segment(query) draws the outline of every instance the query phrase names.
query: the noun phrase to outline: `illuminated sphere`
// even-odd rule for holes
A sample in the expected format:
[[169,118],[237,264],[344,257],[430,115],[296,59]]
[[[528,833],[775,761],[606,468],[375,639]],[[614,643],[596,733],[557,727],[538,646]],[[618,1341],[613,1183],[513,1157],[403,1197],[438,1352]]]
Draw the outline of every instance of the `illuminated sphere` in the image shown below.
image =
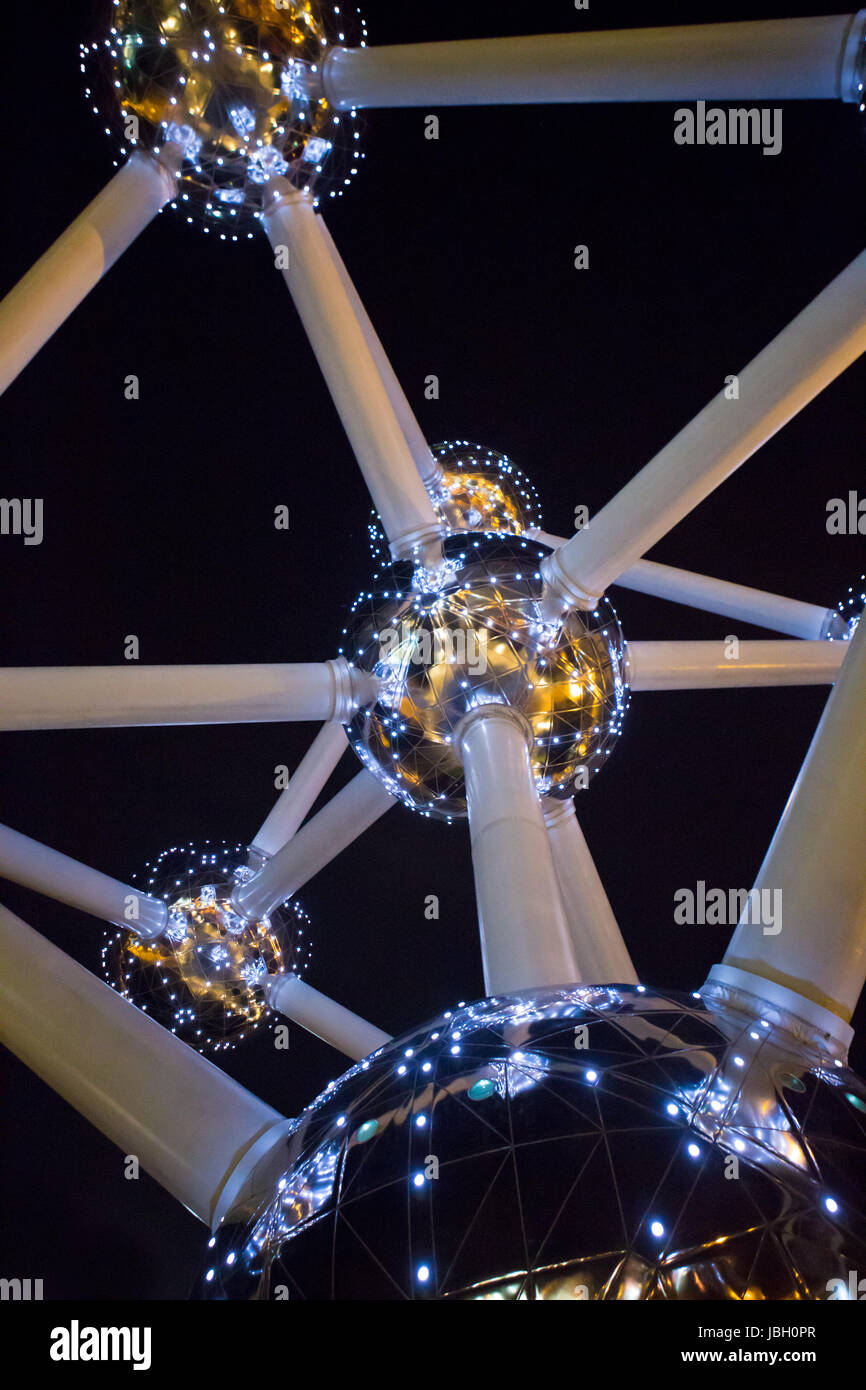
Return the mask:
[[454,730],[467,711],[482,703],[507,703],[527,717],[533,736],[531,759],[539,792],[564,799],[601,769],[619,733],[627,702],[622,634],[616,614],[606,598],[590,613],[573,612],[554,622],[545,622],[541,613],[542,581],[538,563],[549,550],[535,542],[465,533],[444,540],[445,564],[438,570],[416,568],[411,561],[398,561],[377,575],[374,588],[357,601],[344,652],[348,659],[381,680],[377,704],[359,711],[349,727],[349,738],[360,759],[392,792],[412,808],[444,820],[466,813],[463,769],[453,742]]
[[465,1006],[405,1035],[348,1071],[304,1111],[246,1205],[230,1214],[210,1243],[200,1288],[205,1297],[241,1299],[680,1300],[796,1300],[846,1297],[850,1271],[866,1269],[866,1088],[852,1072],[771,1027],[686,996],[616,985],[542,990]]
[[253,1033],[269,1016],[262,982],[286,971],[301,975],[310,957],[309,918],[295,899],[258,921],[248,923],[231,909],[231,891],[252,872],[242,862],[242,846],[211,842],[202,847],[173,848],[163,852],[141,877],[143,890],[169,904],[167,931],[154,940],[145,940],[131,929],[109,928],[102,954],[104,976],[116,990],[186,1042],[204,1052],[226,1050]]
[[[190,0],[115,0],[108,40],[81,47],[87,100],[98,117],[112,119],[107,133],[120,137],[122,156],[137,148],[152,151],[173,143],[184,153],[178,197],[173,206],[225,240],[252,235],[271,178],[280,175],[320,196],[342,192],[360,166],[355,114],[335,112],[318,91],[323,61],[333,44],[362,42],[366,31],[353,5],[334,6],[314,0]],[[100,76],[90,70],[96,66],[104,79],[107,63],[110,95],[102,96]]]
[[[452,532],[469,531],[521,535],[528,530],[542,526],[536,490],[524,473],[505,455],[466,440],[431,445],[431,451],[442,469],[442,479],[438,487],[429,491],[437,518]],[[373,511],[369,526],[371,549],[374,560],[380,565],[387,565],[392,558],[377,512]]]
[[844,627],[843,632],[844,640],[851,640],[859,624],[866,602],[866,575],[861,575],[856,583],[849,587],[846,597],[838,602],[837,608]]

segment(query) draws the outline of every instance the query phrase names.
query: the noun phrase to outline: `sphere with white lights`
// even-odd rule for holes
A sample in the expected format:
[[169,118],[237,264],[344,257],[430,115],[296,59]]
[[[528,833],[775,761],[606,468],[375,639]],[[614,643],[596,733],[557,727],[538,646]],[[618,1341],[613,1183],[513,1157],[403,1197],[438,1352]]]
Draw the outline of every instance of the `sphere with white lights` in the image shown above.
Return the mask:
[[204,1297],[230,1299],[687,1300],[789,1300],[845,1298],[851,1269],[866,1269],[866,1086],[840,1062],[805,1047],[769,1023],[743,1017],[712,1001],[632,986],[580,985],[485,1000],[444,1014],[352,1067],[304,1111],[249,1200],[229,1215],[210,1242],[201,1287]]
[[858,581],[849,587],[847,594],[837,605],[838,612],[844,624],[844,634],[845,640],[851,640],[859,624],[866,602],[866,574],[861,574]]
[[452,736],[463,715],[480,704],[499,702],[512,706],[527,718],[533,737],[530,755],[539,793],[564,799],[583,786],[602,768],[619,734],[628,702],[622,634],[615,611],[606,598],[592,612],[573,612],[551,622],[543,616],[540,560],[550,551],[535,541],[466,532],[443,541],[444,562],[433,570],[402,560],[383,570],[354,606],[354,626],[346,632],[345,656],[380,680],[377,703],[358,712],[349,727],[349,740],[364,764],[408,807],[445,820],[466,814],[464,773]]
[[154,939],[140,935],[132,928],[108,928],[102,952],[103,973],[108,982],[130,1001],[201,1053],[227,1051],[264,1024],[268,1014],[263,985],[267,980],[288,972],[301,975],[311,956],[309,918],[296,899],[286,903],[261,920],[249,921],[236,914],[230,901],[233,890],[253,872],[242,861],[242,846],[208,841],[203,847],[176,847],[163,851],[141,876],[146,893],[168,903],[166,931]]
[[178,195],[172,206],[225,241],[251,236],[262,210],[269,180],[278,175],[314,192],[317,198],[339,195],[358,171],[362,157],[355,113],[333,111],[322,91],[322,66],[333,44],[363,45],[367,31],[354,5],[333,5],[313,0],[114,0],[108,37],[81,47],[86,97],[96,115],[110,122],[105,131],[120,141],[121,157],[138,150],[155,152],[174,144],[182,157]]
[[[431,452],[441,470],[441,480],[428,488],[437,518],[449,532],[468,531],[520,535],[542,524],[536,490],[525,474],[507,456],[484,446],[466,441],[453,441],[431,445]],[[390,563],[390,551],[377,512],[372,512],[369,527],[371,552],[378,565]]]

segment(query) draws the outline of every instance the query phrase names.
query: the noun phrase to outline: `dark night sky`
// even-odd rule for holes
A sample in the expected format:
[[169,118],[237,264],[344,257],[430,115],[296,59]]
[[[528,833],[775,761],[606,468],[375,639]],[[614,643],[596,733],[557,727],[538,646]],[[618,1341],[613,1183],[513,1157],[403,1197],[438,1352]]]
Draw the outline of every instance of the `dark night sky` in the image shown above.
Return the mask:
[[[328,222],[430,441],[465,436],[509,453],[536,481],[547,527],[563,531],[580,502],[595,512],[862,248],[864,127],[853,105],[785,104],[783,152],[674,146],[672,105],[442,110],[439,142],[423,139],[424,110],[368,114],[363,173]],[[3,495],[45,498],[45,540],[38,548],[3,539],[3,664],[116,664],[126,633],[139,634],[143,663],[322,660],[334,654],[347,607],[368,576],[366,490],[267,244],[217,245],[169,214],[159,217],[7,393]],[[727,929],[673,925],[673,890],[700,880],[727,887],[751,884],[827,697],[824,689],[636,695],[611,764],[579,805],[583,826],[639,972],[657,985],[694,989],[725,950]],[[250,839],[272,801],[274,764],[298,762],[315,731],[305,725],[3,734],[3,821],[124,880],[163,846],[191,838]],[[6,1052],[0,1058],[0,1275],[44,1277],[46,1297],[186,1297],[204,1244],[203,1228],[148,1179],[123,1181],[120,1154]],[[316,932],[310,982],[394,1033],[482,987],[466,829],[429,823],[395,810],[301,892]],[[843,376],[655,549],[653,558],[831,606],[863,569],[862,540],[826,534],[826,500],[862,486],[863,364]],[[33,67],[31,19],[20,5],[6,19],[2,56],[13,204],[2,225],[2,290],[11,287],[112,172],[105,138],[81,93],[76,44],[93,31],[93,5],[55,6]],[[637,6],[594,0],[588,15],[562,0],[439,7],[366,0],[371,43],[837,12],[835,4]],[[233,1075],[286,1114],[296,1113],[342,1067],[338,1056],[294,1027],[288,1055],[262,1035],[224,1064]],[[617,589],[613,595],[627,638],[775,635]],[[97,968],[101,931],[95,920],[5,884],[2,900],[89,968]],[[273,530],[274,505],[290,505],[291,532]],[[591,271],[573,270],[574,244],[589,244]],[[123,377],[140,375],[141,400],[124,401]],[[424,921],[424,897],[439,894],[441,921]],[[440,376],[441,400],[423,400],[426,374]],[[330,791],[357,771],[347,753]]]

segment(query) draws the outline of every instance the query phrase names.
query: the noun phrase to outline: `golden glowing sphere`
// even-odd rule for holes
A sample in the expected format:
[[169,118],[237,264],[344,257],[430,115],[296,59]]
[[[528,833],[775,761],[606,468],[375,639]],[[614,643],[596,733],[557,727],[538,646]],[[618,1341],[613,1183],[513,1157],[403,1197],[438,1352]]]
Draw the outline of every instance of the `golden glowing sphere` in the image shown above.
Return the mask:
[[[177,206],[193,221],[203,219],[206,228],[227,240],[250,234],[270,179],[279,175],[320,195],[327,184],[335,197],[357,171],[360,158],[354,115],[334,111],[321,93],[322,63],[332,45],[363,43],[364,27],[353,4],[336,6],[304,0],[150,0],[115,0],[108,40],[82,48],[83,58],[107,60],[116,117],[119,109],[122,153],[178,145],[183,156]],[[102,113],[99,95],[90,83],[85,91],[96,114]]]
[[443,471],[442,482],[433,495],[434,506],[439,516],[452,531],[498,532],[519,535],[531,528],[540,526],[540,517],[535,489],[519,468],[505,455],[480,445],[464,441],[432,445],[432,452]]
[[[450,532],[479,532],[523,535],[526,531],[542,526],[536,491],[524,473],[505,455],[481,445],[464,440],[433,444],[431,451],[441,470],[441,481],[428,488],[437,517]],[[390,551],[377,514],[373,511],[369,529],[372,555],[378,565],[390,563]]]
[[166,931],[154,940],[145,940],[130,928],[109,930],[102,954],[105,977],[121,994],[201,1052],[224,1050],[249,1035],[264,1021],[268,1012],[262,983],[284,972],[301,973],[310,955],[308,919],[302,907],[294,900],[259,921],[249,922],[234,913],[230,900],[233,889],[252,872],[239,863],[241,847],[213,843],[199,850],[192,846],[165,850],[145,874],[143,886],[150,895],[166,901],[169,909]]
[[353,747],[367,767],[410,807],[444,820],[466,814],[463,769],[452,740],[455,728],[469,710],[483,703],[506,702],[525,716],[534,734],[531,758],[540,794],[568,797],[601,769],[620,730],[627,703],[622,635],[616,613],[605,599],[590,613],[574,612],[555,622],[545,621],[541,609],[543,584],[538,564],[549,549],[523,539],[462,534],[445,539],[443,565],[437,570],[421,569],[404,560],[386,568],[354,605],[355,625],[346,631],[346,657],[381,680],[377,704],[358,712],[348,730]]

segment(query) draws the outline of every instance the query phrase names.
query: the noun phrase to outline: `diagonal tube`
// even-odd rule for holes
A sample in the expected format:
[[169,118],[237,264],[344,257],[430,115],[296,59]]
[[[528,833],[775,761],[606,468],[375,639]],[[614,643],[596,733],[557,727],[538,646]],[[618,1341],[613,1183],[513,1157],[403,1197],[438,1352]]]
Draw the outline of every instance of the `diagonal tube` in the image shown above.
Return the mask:
[[253,1165],[284,1144],[288,1121],[37,933],[15,915],[0,906],[0,1041],[127,1155],[135,1155],[143,1168],[199,1219],[212,1225],[235,1199]]
[[252,854],[268,859],[294,836],[344,753],[348,745],[345,731],[340,724],[332,722],[324,724],[249,847]]
[[739,375],[739,399],[728,399],[722,391],[581,530],[540,564],[547,584],[547,604],[552,616],[568,608],[592,608],[602,593],[866,349],[866,254],[861,252]]
[[579,976],[583,982],[593,984],[638,984],[638,977],[577,818],[573,800],[560,801],[545,797],[542,807]]
[[176,174],[182,155],[177,145],[166,146],[158,156],[135,152],[98,195],[0,303],[0,394],[4,391],[176,191]]
[[[652,561],[640,560],[616,578],[615,584],[633,591],[725,616],[807,640],[843,639],[847,630],[847,621],[835,610]],[[525,533],[528,537],[554,550],[566,543],[566,539],[533,527]]]
[[616,584],[625,588],[750,623],[806,640],[844,637],[846,622],[837,611],[816,605],[646,560],[640,560],[617,577]]
[[441,553],[438,543],[442,530],[371,350],[325,235],[322,220],[314,211],[312,197],[278,177],[270,183],[271,199],[264,224],[275,251],[285,279],[395,556],[424,552]]
[[293,895],[311,878],[374,823],[396,800],[373,774],[364,769],[312,818],[252,877],[237,887],[231,898],[236,912],[250,920],[260,919]]
[[324,218],[319,217],[319,222],[323,236],[376,366],[418,472],[427,487],[435,486],[442,478],[442,469],[433,456],[415,415],[366,309],[343,261]]
[[360,1060],[377,1051],[391,1041],[391,1036],[305,983],[293,974],[284,974],[265,981],[264,987],[268,1004],[273,1009],[281,1013],[353,1060]]
[[0,876],[119,926],[129,928],[147,940],[158,936],[166,926],[167,906],[139,890],[112,878],[4,825],[0,825]]
[[[866,625],[861,621],[755,882],[753,894],[766,895],[772,913],[763,912],[765,898],[752,899],[735,930],[721,967],[715,967],[709,980],[752,985],[755,994],[782,990],[848,1025],[866,978],[866,723]],[[751,904],[756,901],[762,912],[756,922]]]

